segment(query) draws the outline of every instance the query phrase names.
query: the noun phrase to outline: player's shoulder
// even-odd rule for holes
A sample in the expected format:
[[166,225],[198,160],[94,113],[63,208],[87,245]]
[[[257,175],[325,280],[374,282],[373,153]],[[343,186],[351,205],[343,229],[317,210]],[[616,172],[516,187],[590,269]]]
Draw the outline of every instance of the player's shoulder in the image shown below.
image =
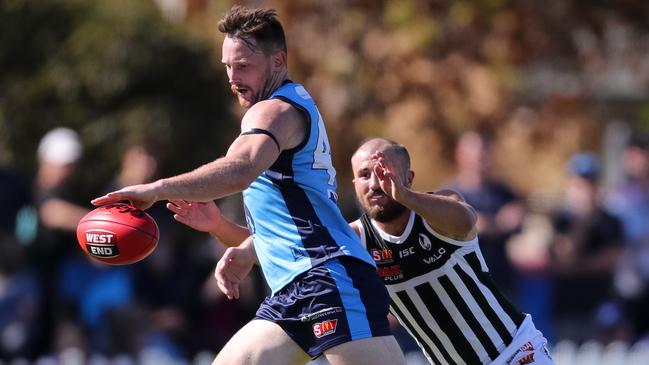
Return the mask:
[[244,114],[242,126],[244,129],[253,127],[262,128],[269,127],[276,124],[301,126],[303,117],[300,112],[289,103],[275,99],[268,99],[255,104]]
[[271,113],[273,112],[278,113],[285,112],[294,108],[291,104],[281,99],[275,98],[260,101],[254,104],[245,114],[254,113]]
[[300,117],[299,113],[293,105],[280,99],[268,99],[256,103],[245,114],[244,118],[255,117],[259,117],[271,119],[273,118]]

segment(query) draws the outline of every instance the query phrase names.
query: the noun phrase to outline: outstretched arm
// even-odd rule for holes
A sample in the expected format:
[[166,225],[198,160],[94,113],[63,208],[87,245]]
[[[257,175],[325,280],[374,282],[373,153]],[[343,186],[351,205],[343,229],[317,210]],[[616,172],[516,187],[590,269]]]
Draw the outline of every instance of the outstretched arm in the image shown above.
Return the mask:
[[436,232],[457,240],[465,240],[472,239],[476,234],[476,214],[472,207],[465,202],[461,195],[455,192],[448,190],[433,194],[415,191],[407,186],[401,175],[395,172],[394,163],[390,160],[389,156],[381,152],[376,152],[374,156],[378,162],[374,167],[374,172],[377,176],[382,189],[388,195],[398,202],[420,215]]
[[209,233],[227,246],[231,247],[237,246],[245,240],[250,234],[248,228],[237,224],[224,217],[217,205],[213,201],[205,202],[189,202],[182,200],[172,200],[167,203],[166,207],[174,213],[174,219],[196,230]]
[[307,133],[302,114],[289,104],[282,101],[273,99],[257,103],[246,113],[242,121],[242,131],[257,128],[269,131],[277,139],[277,145],[271,137],[263,134],[241,135],[233,142],[225,156],[187,173],[159,180],[149,184],[134,185],[92,200],[92,204],[101,205],[123,200],[130,200],[132,204],[141,209],[146,209],[158,200],[180,200],[206,202],[244,190],[259,174],[270,167],[278,157],[281,150],[293,148],[299,144]]

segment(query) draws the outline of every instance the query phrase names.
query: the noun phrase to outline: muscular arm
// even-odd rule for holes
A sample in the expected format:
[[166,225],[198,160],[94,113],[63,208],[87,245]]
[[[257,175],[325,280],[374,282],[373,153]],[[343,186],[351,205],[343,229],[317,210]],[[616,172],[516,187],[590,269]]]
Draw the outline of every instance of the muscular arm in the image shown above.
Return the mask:
[[[181,198],[194,201],[205,201],[218,198],[244,190],[256,177],[271,166],[278,157],[280,152],[275,144],[269,136],[261,134],[240,135],[230,147],[226,156],[198,168],[192,172],[161,180],[162,190],[162,199],[174,199]],[[282,149],[288,149],[297,145],[302,140],[294,137],[304,135],[302,119],[295,109],[287,103],[276,100],[269,100],[255,105],[247,112],[242,121],[242,132],[256,127],[267,130],[276,137]]]
[[472,207],[468,205],[458,193],[448,190],[444,190],[433,194],[418,192],[410,189],[406,189],[400,198],[400,203],[419,214],[436,232],[457,240],[465,240],[472,239],[476,234],[475,224],[477,216]]
[[[180,200],[204,202],[222,197],[244,190],[256,177],[273,164],[281,152],[271,137],[263,134],[252,134],[250,135],[241,135],[233,142],[225,156],[187,173],[159,180],[150,184],[134,185],[93,200],[94,205],[106,204],[121,200],[129,200],[139,208],[146,209],[159,200]],[[298,145],[306,135],[306,126],[303,115],[288,103],[274,99],[256,103],[245,115],[241,124],[243,132],[252,128],[265,129],[275,136],[281,149],[289,149]]]

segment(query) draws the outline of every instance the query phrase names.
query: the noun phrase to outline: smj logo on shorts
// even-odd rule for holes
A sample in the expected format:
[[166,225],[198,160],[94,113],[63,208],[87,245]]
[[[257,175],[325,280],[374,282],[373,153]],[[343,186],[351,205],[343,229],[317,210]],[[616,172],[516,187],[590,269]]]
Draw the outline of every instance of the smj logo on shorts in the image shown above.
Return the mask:
[[334,333],[336,332],[337,323],[338,319],[332,319],[334,320],[329,320],[321,322],[315,323],[313,326],[313,331],[316,338],[320,338]]

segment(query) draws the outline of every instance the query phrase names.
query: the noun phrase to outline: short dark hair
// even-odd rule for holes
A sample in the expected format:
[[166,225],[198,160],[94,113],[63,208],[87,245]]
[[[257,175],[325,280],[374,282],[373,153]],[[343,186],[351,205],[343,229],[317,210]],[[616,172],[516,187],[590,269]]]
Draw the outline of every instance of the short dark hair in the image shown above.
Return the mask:
[[285,36],[282,25],[277,18],[277,12],[273,9],[250,9],[243,6],[235,5],[230,9],[218,23],[218,30],[228,35],[242,40],[252,47],[251,40],[256,41],[257,47],[261,49],[266,55],[280,50],[287,52]]
[[406,169],[409,170],[411,166],[411,159],[408,151],[406,147],[402,144],[392,140],[386,139],[388,142],[388,146],[385,150],[393,150],[402,160]]

